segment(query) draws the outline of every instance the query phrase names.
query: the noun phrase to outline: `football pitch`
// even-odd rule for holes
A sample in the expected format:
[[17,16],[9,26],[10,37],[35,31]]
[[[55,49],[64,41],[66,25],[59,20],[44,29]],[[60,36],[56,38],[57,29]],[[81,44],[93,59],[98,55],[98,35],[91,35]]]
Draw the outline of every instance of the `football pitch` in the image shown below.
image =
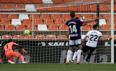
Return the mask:
[[79,64],[81,65],[73,64],[68,64],[70,65],[62,64],[13,64],[15,65],[7,64],[0,64],[0,71],[116,71],[116,64]]

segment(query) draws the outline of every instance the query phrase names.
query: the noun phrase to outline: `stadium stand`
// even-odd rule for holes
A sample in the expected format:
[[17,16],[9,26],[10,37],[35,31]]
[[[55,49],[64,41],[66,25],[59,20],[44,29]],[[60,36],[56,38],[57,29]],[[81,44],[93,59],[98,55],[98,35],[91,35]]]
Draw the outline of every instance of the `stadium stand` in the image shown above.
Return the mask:
[[48,26],[48,30],[58,30],[58,26],[54,24],[55,25],[46,25]]
[[15,39],[22,39],[25,38],[21,35],[13,35],[12,38]]
[[4,25],[0,24],[0,31],[1,31],[5,30]]
[[1,39],[11,39],[12,37],[13,36],[7,34],[5,35],[0,36],[3,38]]
[[18,25],[17,27],[16,25],[16,30],[21,31],[22,31],[26,29],[26,25]]
[[57,40],[68,40],[68,39],[67,35],[57,35]]
[[10,31],[15,31],[16,30],[15,26],[11,25],[5,25],[5,30]]
[[40,40],[45,40],[45,35],[39,34],[40,35],[35,35],[35,39]]
[[[51,25],[54,25],[58,27],[57,28],[63,29],[64,26],[65,31],[67,29],[64,24],[65,24],[65,20],[66,22],[69,18],[70,20],[69,14],[38,14],[36,15],[35,13],[34,18],[35,19],[32,19],[32,15],[28,15],[28,17],[30,18],[21,20],[21,25],[16,26],[16,30],[22,30],[22,28],[25,29],[32,29],[31,26],[32,26],[32,22],[34,21],[34,25],[37,29],[37,25],[40,24],[45,24],[49,26],[47,27],[51,30],[58,30],[53,26],[53,28],[50,28]],[[5,29],[9,30],[7,29],[9,29],[13,30],[13,26],[11,24],[12,21],[10,20],[15,19],[19,19],[19,15],[17,14],[1,14],[0,17],[1,17],[0,20],[0,24],[2,24],[1,28],[4,24],[5,25]],[[100,17],[100,19],[105,19],[107,24],[104,26],[107,26],[101,29],[104,30],[109,27],[110,27],[109,23],[110,25],[110,15],[105,14],[101,14]],[[96,15],[94,14],[89,14],[91,15],[85,14],[80,15],[76,14],[77,17],[82,16],[84,16],[86,18],[96,18]],[[7,28],[8,24],[10,27],[11,28]],[[96,23],[94,22],[90,23],[92,24]],[[87,27],[88,26],[85,26],[85,30]],[[1,29],[3,29],[2,27]],[[47,19],[44,19],[45,18]]]
[[35,37],[32,35],[25,35],[24,34],[23,39],[33,39]]
[[52,34],[48,34],[47,36],[46,34],[45,40],[56,40],[57,36],[56,38],[56,35]]
[[62,24],[63,25],[59,25],[59,30],[68,30],[68,27],[66,25]]

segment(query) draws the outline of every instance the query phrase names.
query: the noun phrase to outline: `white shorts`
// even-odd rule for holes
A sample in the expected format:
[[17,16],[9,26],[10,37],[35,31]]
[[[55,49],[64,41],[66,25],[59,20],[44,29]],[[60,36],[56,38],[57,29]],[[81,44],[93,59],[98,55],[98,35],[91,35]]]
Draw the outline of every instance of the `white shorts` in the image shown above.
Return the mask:
[[82,40],[81,42],[81,39],[76,39],[78,40],[69,40],[69,45],[72,46],[78,45],[81,44]]

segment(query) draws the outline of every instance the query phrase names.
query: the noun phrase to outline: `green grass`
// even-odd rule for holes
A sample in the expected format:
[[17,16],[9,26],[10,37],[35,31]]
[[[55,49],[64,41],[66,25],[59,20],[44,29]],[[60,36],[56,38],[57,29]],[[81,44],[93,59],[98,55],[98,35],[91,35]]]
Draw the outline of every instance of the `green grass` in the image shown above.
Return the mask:
[[79,64],[81,65],[73,64],[66,65],[64,64],[17,64],[13,65],[9,64],[0,64],[0,71],[116,71],[116,64]]

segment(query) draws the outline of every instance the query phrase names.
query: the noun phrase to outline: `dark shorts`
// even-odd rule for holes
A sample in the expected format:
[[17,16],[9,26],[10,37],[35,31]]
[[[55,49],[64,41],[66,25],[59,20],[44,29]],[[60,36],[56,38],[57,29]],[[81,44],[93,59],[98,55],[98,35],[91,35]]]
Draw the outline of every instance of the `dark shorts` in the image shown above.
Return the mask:
[[84,46],[86,47],[82,47],[84,48],[82,49],[84,53],[88,52],[89,50],[92,54],[92,51],[93,53],[96,48],[87,46]]

